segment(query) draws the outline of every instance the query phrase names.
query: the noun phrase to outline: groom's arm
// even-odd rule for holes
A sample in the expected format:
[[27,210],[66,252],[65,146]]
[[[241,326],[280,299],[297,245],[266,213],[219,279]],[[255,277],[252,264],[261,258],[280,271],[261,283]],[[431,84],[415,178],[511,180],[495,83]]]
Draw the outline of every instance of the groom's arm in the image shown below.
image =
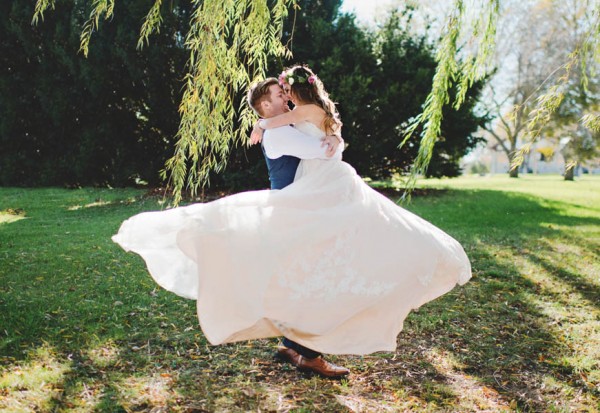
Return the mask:
[[284,155],[289,155],[297,157],[301,159],[340,159],[343,148],[343,143],[340,143],[334,155],[329,157],[326,154],[328,147],[323,142],[322,138],[317,137],[305,134],[293,127],[289,126],[284,126],[264,131],[263,144],[267,156],[271,159],[276,159]]

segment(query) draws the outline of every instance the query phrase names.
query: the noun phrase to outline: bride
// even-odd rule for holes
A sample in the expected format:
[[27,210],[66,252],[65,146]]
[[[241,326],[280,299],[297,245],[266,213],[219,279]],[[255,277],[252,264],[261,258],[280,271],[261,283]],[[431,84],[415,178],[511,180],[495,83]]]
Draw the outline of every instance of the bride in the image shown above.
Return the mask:
[[[409,312],[468,281],[471,276],[470,263],[461,245],[454,239],[430,223],[397,205],[365,184],[350,165],[337,158],[328,160],[302,160],[292,184],[283,189],[244,192],[211,202],[140,214],[125,221],[113,239],[126,250],[135,252],[143,257],[152,276],[162,287],[181,296],[197,300],[198,319],[206,338],[213,344],[278,336],[284,336],[313,350],[331,354],[366,354],[378,351],[395,351],[397,337]],[[341,123],[335,106],[326,93],[320,80],[307,66],[295,66],[281,74],[280,83],[296,107],[290,112],[257,122],[251,136],[253,143],[260,141],[263,130],[293,124],[304,133],[318,137],[340,133]]]

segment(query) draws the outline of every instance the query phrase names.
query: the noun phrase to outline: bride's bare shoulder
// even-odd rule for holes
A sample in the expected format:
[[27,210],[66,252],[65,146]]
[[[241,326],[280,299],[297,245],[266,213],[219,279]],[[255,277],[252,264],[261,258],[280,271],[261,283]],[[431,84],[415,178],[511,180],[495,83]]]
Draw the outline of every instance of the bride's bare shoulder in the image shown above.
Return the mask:
[[326,114],[324,110],[319,106],[315,104],[309,103],[311,104],[307,104],[300,106],[303,110],[303,117],[304,119],[313,123],[317,125],[321,124]]
[[325,112],[323,109],[323,108],[318,105],[313,103],[309,103],[309,104],[304,105],[307,106],[309,110],[315,113],[317,113],[324,114]]

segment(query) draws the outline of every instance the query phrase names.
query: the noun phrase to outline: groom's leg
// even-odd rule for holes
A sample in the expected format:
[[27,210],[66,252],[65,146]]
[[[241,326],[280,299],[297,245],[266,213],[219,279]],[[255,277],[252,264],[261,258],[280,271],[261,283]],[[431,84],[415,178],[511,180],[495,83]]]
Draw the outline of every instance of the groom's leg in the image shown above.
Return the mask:
[[285,347],[290,348],[296,351],[296,352],[304,357],[312,359],[321,356],[321,353],[315,351],[305,347],[295,342],[284,337],[282,343]]

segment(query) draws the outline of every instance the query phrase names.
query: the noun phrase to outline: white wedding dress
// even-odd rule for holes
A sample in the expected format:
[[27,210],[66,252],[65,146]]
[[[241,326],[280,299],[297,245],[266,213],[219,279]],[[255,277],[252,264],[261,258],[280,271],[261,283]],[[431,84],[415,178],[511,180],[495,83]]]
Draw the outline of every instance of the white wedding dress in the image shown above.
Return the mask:
[[[126,250],[135,252],[144,258],[150,273],[159,285],[181,296],[197,300],[198,318],[206,338],[213,344],[283,335],[313,350],[331,354],[366,354],[378,351],[396,351],[396,339],[405,318],[410,311],[468,281],[471,276],[470,263],[461,245],[454,239],[433,225],[397,205],[365,184],[350,165],[338,160],[301,160],[294,183],[282,190],[268,190],[244,192],[207,203],[139,214],[125,221],[113,239]],[[296,126],[314,136],[324,135],[316,126],[307,123]]]

